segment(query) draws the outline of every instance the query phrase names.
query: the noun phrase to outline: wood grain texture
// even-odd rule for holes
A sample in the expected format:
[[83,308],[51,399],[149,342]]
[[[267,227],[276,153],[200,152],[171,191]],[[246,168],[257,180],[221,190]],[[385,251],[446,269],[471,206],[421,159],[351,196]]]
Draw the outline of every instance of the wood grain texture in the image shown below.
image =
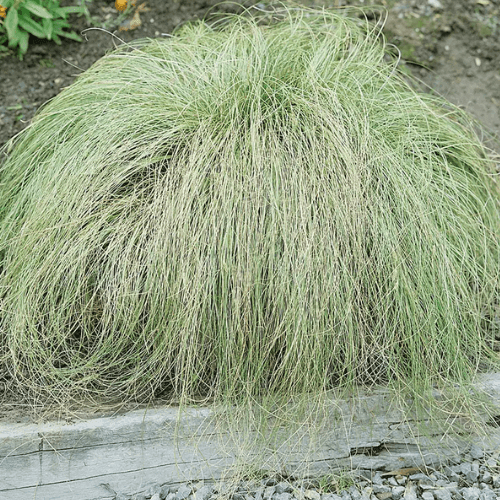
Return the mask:
[[[249,460],[253,457],[266,469],[277,470],[284,469],[294,475],[320,474],[342,468],[376,469],[384,471],[424,465],[437,467],[457,457],[466,447],[471,437],[486,449],[500,449],[500,429],[491,427],[491,435],[480,439],[476,436],[453,437],[444,433],[438,422],[432,421],[432,430],[426,435],[416,435],[414,422],[393,404],[388,394],[382,389],[361,394],[348,401],[336,401],[318,434],[311,436],[305,428],[291,436],[277,433],[270,450],[261,456],[253,446],[244,449],[241,436],[252,437],[252,433],[230,432],[211,420],[212,415],[210,408],[188,408],[181,414],[174,408],[138,410],[119,416],[98,418],[70,423],[51,422],[43,424],[0,424],[0,500],[13,500],[31,498],[39,500],[88,500],[113,498],[112,492],[131,494],[144,490],[153,483],[174,484],[194,480],[216,480],[245,452]],[[500,374],[487,374],[477,382],[500,412]],[[468,421],[456,418],[453,425],[466,428]]]

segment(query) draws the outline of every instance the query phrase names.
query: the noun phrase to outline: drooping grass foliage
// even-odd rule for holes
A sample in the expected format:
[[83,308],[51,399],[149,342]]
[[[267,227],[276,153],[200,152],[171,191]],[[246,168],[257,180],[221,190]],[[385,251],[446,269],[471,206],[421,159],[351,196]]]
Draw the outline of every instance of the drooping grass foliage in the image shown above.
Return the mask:
[[338,387],[384,383],[420,391],[448,381],[463,383],[471,378],[483,362],[495,361],[485,320],[500,300],[500,198],[490,161],[463,112],[437,98],[415,92],[398,73],[377,27],[341,11],[298,10],[277,13],[226,17],[213,24],[201,22],[185,26],[168,39],[142,41],[122,46],[103,58],[41,109],[31,126],[16,138],[0,170],[0,344],[2,365],[22,390],[58,400],[84,397],[143,399],[162,393],[186,399],[202,396],[221,401],[319,392]]

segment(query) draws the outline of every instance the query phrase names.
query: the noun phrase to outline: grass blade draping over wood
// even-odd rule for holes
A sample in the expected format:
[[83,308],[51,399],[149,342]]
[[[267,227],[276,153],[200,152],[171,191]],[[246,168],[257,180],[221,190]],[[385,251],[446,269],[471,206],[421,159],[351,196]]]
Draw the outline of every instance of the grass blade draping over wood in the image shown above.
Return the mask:
[[419,393],[448,381],[466,383],[485,362],[499,360],[491,348],[492,334],[487,324],[500,300],[500,202],[492,163],[463,112],[436,97],[416,93],[397,72],[396,63],[387,54],[380,28],[340,11],[287,10],[275,15],[237,16],[186,25],[168,39],[135,41],[104,57],[40,110],[31,126],[15,138],[0,170],[0,362],[21,390],[62,401],[85,396],[107,400],[146,399],[160,393],[187,400],[201,396],[220,401],[316,393],[363,384],[389,384]]

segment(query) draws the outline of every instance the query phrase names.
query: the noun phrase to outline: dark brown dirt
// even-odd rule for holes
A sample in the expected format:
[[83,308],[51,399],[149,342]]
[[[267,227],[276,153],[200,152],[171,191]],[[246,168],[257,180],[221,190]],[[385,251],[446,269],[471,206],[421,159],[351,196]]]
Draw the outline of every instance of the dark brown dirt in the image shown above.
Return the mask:
[[[387,40],[398,47],[402,57],[401,68],[412,73],[438,93],[464,108],[484,126],[484,142],[500,153],[500,0],[342,0],[321,1],[317,0],[303,0],[304,4],[311,6],[331,6],[384,4],[388,14],[384,30]],[[68,40],[61,46],[31,38],[28,52],[21,62],[12,52],[0,58],[0,147],[28,124],[39,106],[56,95],[116,44],[143,37],[160,37],[165,33],[171,33],[175,27],[186,21],[204,17],[210,11],[238,11],[238,4],[221,6],[217,0],[148,0],[117,25],[118,13],[112,0],[94,0],[89,5],[92,25],[83,17],[70,19],[77,32],[82,32],[85,40],[81,43]],[[0,380],[0,420],[21,421],[27,418],[27,402],[15,401],[9,387]],[[142,23],[134,29],[122,30],[130,26],[138,19]],[[258,2],[249,0],[246,5]]]
[[[83,16],[70,18],[76,32],[81,34],[84,39],[81,43],[67,39],[61,46],[48,41],[31,37],[28,52],[21,62],[13,52],[0,58],[0,147],[10,138],[27,126],[39,106],[56,95],[65,87],[71,84],[78,75],[87,69],[106,53],[121,43],[140,38],[152,38],[161,37],[163,33],[170,34],[176,26],[187,21],[204,17],[219,2],[215,0],[148,0],[143,3],[137,0],[137,7],[142,4],[143,8],[134,8],[125,21],[117,25],[119,13],[114,6],[114,1],[106,0],[94,0],[88,5],[93,23],[89,24]],[[133,24],[134,14],[142,23],[134,29],[123,30]],[[217,11],[238,11],[237,6],[233,5],[223,9],[218,6]],[[76,4],[77,0],[66,3]]]
[[[369,0],[331,0],[327,2],[304,0],[307,5],[366,5],[374,3],[383,4],[389,10],[385,30],[388,41],[398,46],[407,67],[427,84],[454,103],[462,106],[481,122],[490,133],[500,138],[500,0],[383,0],[376,2]],[[95,0],[89,5],[94,27],[83,17],[73,19],[76,31],[81,32],[86,29],[83,44],[68,40],[61,46],[31,38],[29,52],[21,62],[13,55],[4,56],[0,61],[0,146],[27,125],[40,105],[57,94],[64,87],[70,85],[74,78],[119,43],[145,37],[158,37],[170,32],[181,23],[205,16],[209,10],[237,10],[237,6],[219,6],[217,0],[147,0],[138,14],[142,25],[124,32],[123,27],[130,26],[134,12],[119,26],[111,24],[119,17],[113,1]],[[109,32],[100,29],[107,24]]]
[[[481,122],[489,133],[500,138],[500,0],[332,0],[328,1],[302,0],[305,4],[315,6],[364,5],[381,4],[387,8],[388,16],[384,31],[389,42],[398,46],[403,60],[413,73],[436,91],[454,103],[462,106]],[[220,6],[218,0],[146,0],[138,15],[142,24],[136,28],[127,31],[121,30],[132,22],[134,10],[120,26],[115,24],[119,13],[111,0],[94,0],[89,6],[93,27],[83,16],[71,19],[77,32],[91,28],[83,34],[85,40],[81,43],[68,40],[61,46],[31,37],[29,51],[21,62],[12,54],[0,58],[0,146],[27,125],[40,105],[57,94],[62,88],[71,84],[74,78],[119,43],[145,37],[160,37],[164,33],[170,33],[180,23],[203,17],[210,11],[237,10],[237,6]],[[109,31],[102,30],[101,26],[106,26]],[[249,0],[246,5],[258,2]]]

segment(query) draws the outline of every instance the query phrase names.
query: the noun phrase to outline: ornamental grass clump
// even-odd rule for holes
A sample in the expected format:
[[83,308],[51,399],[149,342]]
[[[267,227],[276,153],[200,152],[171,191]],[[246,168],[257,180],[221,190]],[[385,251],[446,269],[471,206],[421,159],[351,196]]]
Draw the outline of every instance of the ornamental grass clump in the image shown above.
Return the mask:
[[41,109],[30,126],[13,140],[0,170],[0,364],[21,392],[37,395],[46,401],[94,398],[104,401],[146,400],[159,395],[187,401],[199,398],[235,402],[321,393],[334,389],[382,383],[418,394],[450,382],[464,384],[481,368],[497,361],[488,322],[500,297],[500,198],[492,163],[463,112],[436,97],[415,92],[400,74],[377,26],[344,12],[300,9],[223,17],[215,23],[199,22],[183,26],[171,38],[127,43],[104,57]]

